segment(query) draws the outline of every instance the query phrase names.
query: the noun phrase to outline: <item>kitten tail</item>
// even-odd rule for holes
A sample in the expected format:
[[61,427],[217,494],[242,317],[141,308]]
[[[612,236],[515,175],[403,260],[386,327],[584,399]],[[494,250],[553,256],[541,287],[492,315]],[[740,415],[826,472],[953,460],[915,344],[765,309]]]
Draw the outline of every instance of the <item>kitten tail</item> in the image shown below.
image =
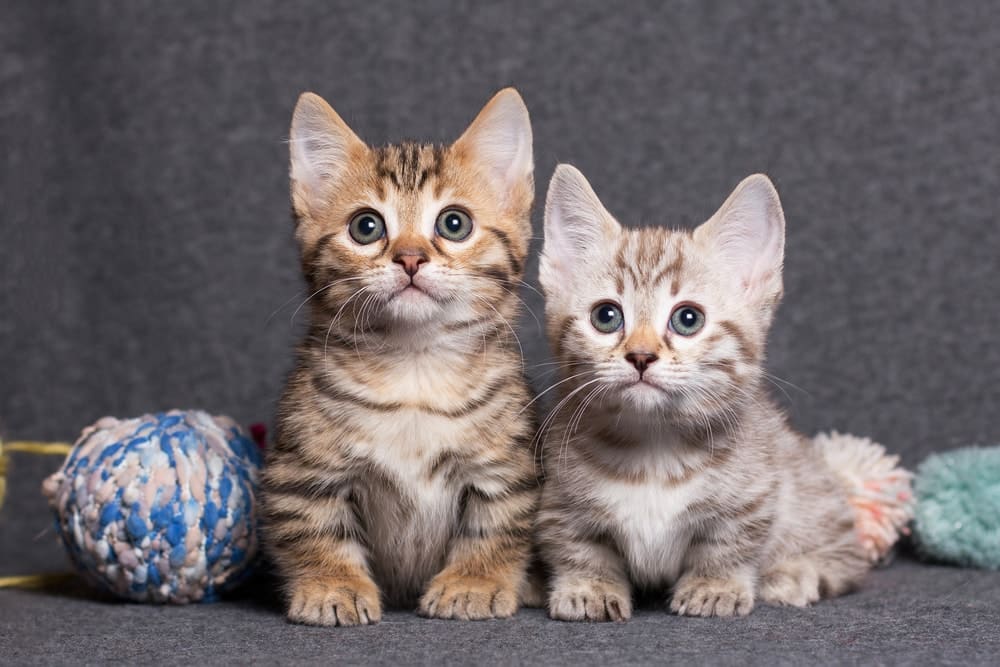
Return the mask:
[[899,466],[899,457],[887,454],[885,448],[870,439],[834,432],[816,434],[811,443],[821,451],[824,458],[846,487],[849,501],[855,512],[857,536],[870,561],[874,563],[884,560],[902,534],[909,534],[908,525],[914,515],[914,495],[911,487],[912,473]]

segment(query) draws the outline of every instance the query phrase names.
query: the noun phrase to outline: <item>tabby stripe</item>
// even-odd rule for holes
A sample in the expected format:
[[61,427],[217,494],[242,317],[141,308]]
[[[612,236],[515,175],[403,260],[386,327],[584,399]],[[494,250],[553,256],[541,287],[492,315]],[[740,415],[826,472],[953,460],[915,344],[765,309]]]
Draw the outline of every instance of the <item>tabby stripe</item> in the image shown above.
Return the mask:
[[722,320],[717,325],[730,336],[735,339],[742,355],[748,361],[756,360],[757,356],[756,351],[740,328],[733,322],[726,320]]
[[336,387],[332,380],[319,377],[313,371],[312,376],[315,386],[326,397],[332,400],[352,403],[372,411],[383,412],[393,412],[405,409],[413,409],[437,416],[456,418],[465,416],[490,404],[503,389],[513,382],[519,381],[516,377],[502,376],[486,388],[481,396],[470,400],[457,408],[449,410],[442,409],[418,403],[382,402],[373,401]]
[[303,470],[291,471],[301,476],[295,479],[286,479],[278,480],[271,476],[265,476],[261,486],[266,494],[294,496],[310,500],[337,494],[350,484],[347,480],[338,478],[330,479],[321,479],[301,477]]
[[441,146],[436,145],[432,147],[432,163],[424,167],[421,172],[417,186],[418,189],[422,189],[425,185],[428,178],[432,176],[437,178],[440,174],[442,164],[443,150]]
[[488,277],[490,277],[503,283],[509,283],[509,274],[498,266],[488,266],[479,268],[479,273]]
[[770,488],[760,494],[741,506],[725,512],[726,515],[733,518],[740,518],[749,517],[757,514],[767,501],[772,498],[777,489],[777,484],[773,484]]
[[491,493],[475,486],[468,487],[467,492],[470,500],[474,499],[484,503],[498,503],[513,498],[527,494],[537,492],[539,486],[534,477],[522,477],[513,484],[496,493]]
[[[352,351],[357,342],[348,338],[334,329],[325,329],[321,327],[317,327],[308,332],[308,338],[314,343],[318,344],[322,351],[328,352],[331,346],[337,349],[349,349]],[[313,352],[314,350],[306,348],[308,352]]]
[[366,539],[363,529],[344,521],[319,523],[285,517],[277,517],[265,523],[268,533],[267,539],[273,545],[278,546],[295,543],[307,537],[329,538],[338,542],[357,542],[365,545]]
[[495,318],[495,314],[491,312],[471,319],[458,322],[448,323],[441,327],[445,332],[452,333],[465,330],[479,325],[492,324]]
[[516,258],[511,240],[508,234],[501,230],[492,227],[487,230],[492,233],[504,246],[512,272],[516,274],[520,274],[523,268],[522,263]]
[[[675,275],[679,275],[682,271],[684,263],[684,256],[682,252],[678,251],[675,257],[668,265],[661,269],[652,282],[652,286],[657,286],[666,276],[671,274]],[[674,292],[676,295],[676,284],[675,282]]]
[[431,238],[430,242],[432,246],[438,253],[447,258],[451,258],[451,254],[447,252],[443,245],[440,242],[437,236]]

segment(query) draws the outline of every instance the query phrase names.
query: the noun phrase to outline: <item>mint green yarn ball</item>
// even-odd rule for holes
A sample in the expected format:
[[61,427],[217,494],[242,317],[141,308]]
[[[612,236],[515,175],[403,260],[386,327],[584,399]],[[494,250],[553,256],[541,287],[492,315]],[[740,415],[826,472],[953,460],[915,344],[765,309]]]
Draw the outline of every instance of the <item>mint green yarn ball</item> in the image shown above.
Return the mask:
[[959,565],[990,569],[1000,569],[1000,446],[984,448],[971,447],[930,456],[919,467],[913,484],[917,501],[913,529],[914,539],[919,550],[926,557]]

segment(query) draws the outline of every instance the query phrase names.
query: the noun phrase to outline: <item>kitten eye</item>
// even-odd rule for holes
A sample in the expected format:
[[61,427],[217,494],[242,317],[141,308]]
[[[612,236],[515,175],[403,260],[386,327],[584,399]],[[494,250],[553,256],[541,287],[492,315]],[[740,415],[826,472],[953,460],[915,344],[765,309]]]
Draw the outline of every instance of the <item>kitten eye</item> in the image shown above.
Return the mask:
[[382,238],[385,234],[385,224],[383,219],[379,214],[372,211],[364,211],[354,216],[349,224],[349,233],[353,240],[360,244],[365,245],[370,244]]
[[619,306],[611,302],[602,302],[593,308],[591,315],[591,321],[594,327],[600,332],[609,334],[617,331],[623,327],[623,315]]
[[691,336],[697,333],[704,325],[705,321],[705,317],[702,311],[690,305],[682,305],[674,310],[670,319],[670,327],[677,333],[683,336]]
[[446,209],[439,214],[436,223],[436,229],[438,234],[448,240],[456,242],[465,240],[472,232],[473,224],[469,215],[461,210],[452,208]]

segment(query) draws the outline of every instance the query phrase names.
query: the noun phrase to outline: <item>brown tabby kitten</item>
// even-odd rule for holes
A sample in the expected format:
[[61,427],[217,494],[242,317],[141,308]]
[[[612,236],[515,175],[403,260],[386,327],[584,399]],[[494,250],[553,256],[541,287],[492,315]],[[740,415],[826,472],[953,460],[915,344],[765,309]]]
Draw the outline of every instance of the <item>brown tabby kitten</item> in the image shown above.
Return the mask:
[[545,483],[538,522],[541,554],[552,571],[548,607],[553,618],[567,620],[624,620],[631,616],[633,586],[649,590],[673,589],[670,609],[685,616],[726,616],[749,614],[757,597],[771,603],[801,606],[850,589],[870,567],[857,539],[847,492],[811,441],[792,431],[762,386],[765,338],[782,293],[784,219],[777,193],[765,175],[746,178],[711,219],[692,232],[622,228],[604,208],[581,172],[564,164],[557,168],[548,192],[541,280],[546,292],[549,341],[565,373],[544,442]]
[[276,441],[263,474],[264,538],[286,586],[289,620],[316,625],[351,625],[378,622],[383,604],[414,605],[427,617],[471,619],[511,616],[516,610],[530,547],[530,530],[539,492],[529,445],[535,428],[519,351],[511,326],[519,312],[518,289],[529,241],[533,183],[532,140],[528,113],[516,90],[499,91],[456,143],[446,147],[407,143],[372,149],[364,144],[324,100],[307,92],[298,100],[291,127],[291,189],[303,270],[310,289],[311,322],[279,405]]

